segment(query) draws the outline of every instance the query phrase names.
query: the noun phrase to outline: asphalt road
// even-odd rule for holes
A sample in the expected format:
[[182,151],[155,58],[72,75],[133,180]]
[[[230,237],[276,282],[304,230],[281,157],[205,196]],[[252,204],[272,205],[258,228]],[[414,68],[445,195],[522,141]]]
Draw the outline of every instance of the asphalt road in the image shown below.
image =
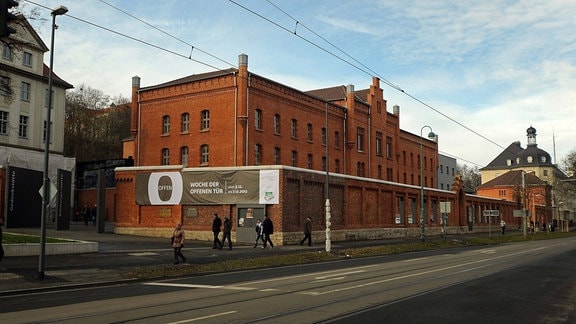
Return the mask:
[[476,248],[463,248],[360,259],[352,259],[316,264],[215,274],[201,276],[62,291],[51,291],[0,298],[0,322],[13,323],[79,323],[182,323],[191,322],[214,323],[228,322],[233,323],[357,323],[378,322],[403,323],[569,323],[576,318],[576,310],[573,304],[576,296],[576,269],[573,261],[576,254],[576,238],[545,240]]

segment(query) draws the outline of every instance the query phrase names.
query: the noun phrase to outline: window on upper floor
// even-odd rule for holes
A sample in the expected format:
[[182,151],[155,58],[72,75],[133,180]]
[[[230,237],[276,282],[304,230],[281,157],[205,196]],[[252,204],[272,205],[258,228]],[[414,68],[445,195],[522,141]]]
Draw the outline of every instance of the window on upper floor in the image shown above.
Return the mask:
[[442,166],[441,164],[439,169],[441,174],[445,173],[443,171],[443,164]]
[[313,138],[313,127],[311,123],[308,123],[307,126],[307,141],[312,142]]
[[392,138],[387,136],[386,139],[386,158],[392,160],[393,158],[393,157]]
[[297,164],[298,160],[297,162],[298,155],[297,151],[292,151],[291,156],[291,162],[293,167],[297,167],[298,166]]
[[254,161],[255,165],[260,165],[262,162],[262,145],[260,144],[255,144]]
[[161,165],[169,165],[170,163],[170,152],[168,148],[163,148],[161,151]]
[[181,115],[181,132],[184,133],[188,133],[189,131],[190,121],[190,117],[189,113],[184,113],[182,114]]
[[307,167],[308,169],[312,169],[313,167],[313,156],[312,154],[308,154],[307,157]]
[[[42,142],[45,143],[46,143],[46,139],[47,129],[46,124],[47,126],[47,121],[44,121],[43,126],[43,137]],[[53,139],[53,124],[54,123],[50,122],[50,143],[52,143]]]
[[377,131],[376,134],[376,155],[381,156],[383,155],[383,136],[382,132]]
[[184,167],[188,166],[188,163],[189,151],[187,146],[183,146],[180,150],[180,164],[184,166]]
[[[45,89],[44,96],[44,106],[47,107],[49,106],[49,99],[50,101],[49,93],[48,89]],[[53,110],[54,106],[54,91],[52,91],[52,105],[51,107]]]
[[23,81],[21,84],[21,95],[20,97],[22,101],[26,101],[29,102],[31,97],[31,84]]
[[321,143],[324,147],[325,146],[327,145],[327,132],[325,127],[322,127],[321,132]]
[[24,52],[23,55],[23,65],[29,67],[33,66],[32,65],[32,54],[28,52]]
[[201,113],[201,131],[204,131],[209,129],[210,125],[210,114],[209,110],[202,110]]
[[255,129],[258,130],[262,130],[262,119],[263,115],[262,110],[258,109],[256,109],[255,112],[255,121],[254,119]]
[[340,135],[338,131],[335,131],[334,134],[334,145],[336,149],[340,148]]
[[364,136],[365,136],[364,132],[364,128],[360,127],[357,127],[357,134],[356,138],[357,142],[357,151],[362,152],[363,152],[365,147],[364,144]]
[[3,49],[2,58],[7,60],[12,61],[13,59],[13,53],[10,47],[6,45],[2,47],[4,48]]
[[340,171],[340,160],[338,159],[335,160],[334,171],[337,173],[341,172]]
[[200,146],[200,153],[201,154],[200,159],[200,164],[204,166],[209,164],[209,146],[206,144]]
[[9,134],[8,133],[8,122],[9,112],[4,111],[0,111],[0,134],[5,135]]
[[275,134],[280,134],[280,116],[279,114],[275,114],[273,117],[273,129]]
[[19,131],[18,133],[19,137],[23,138],[27,138],[28,136],[28,131],[27,133],[28,127],[28,120],[29,120],[28,116],[26,116],[20,115],[19,122]]
[[274,164],[279,165],[281,164],[281,159],[280,152],[281,152],[280,148],[276,147],[275,146],[274,153]]
[[162,117],[162,135],[168,135],[170,132],[170,116],[166,115]]
[[291,122],[291,135],[293,138],[297,138],[297,121],[296,119],[292,119]]
[[326,171],[327,167],[327,160],[325,156],[323,156],[322,159],[322,171]]
[[0,95],[3,96],[7,96],[11,95],[11,91],[10,89],[11,83],[11,79],[8,77],[4,76],[0,76]]

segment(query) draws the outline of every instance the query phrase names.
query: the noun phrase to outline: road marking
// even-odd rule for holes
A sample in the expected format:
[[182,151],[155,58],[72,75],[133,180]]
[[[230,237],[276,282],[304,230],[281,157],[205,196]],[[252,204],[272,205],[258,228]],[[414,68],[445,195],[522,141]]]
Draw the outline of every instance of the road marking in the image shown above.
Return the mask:
[[244,290],[242,291],[256,290],[256,288],[245,287],[231,286],[222,286],[210,285],[188,284],[181,284],[169,283],[155,282],[152,282],[148,283],[143,283],[144,285],[161,286],[169,287],[192,288],[214,289],[233,290]]
[[311,281],[311,283],[315,283],[324,282],[333,281],[342,280],[346,278],[344,277],[337,277],[333,278],[319,279]]
[[148,252],[142,252],[138,253],[130,253],[127,255],[134,256],[151,256],[158,255],[158,253]]
[[187,323],[196,321],[203,320],[220,316],[222,316],[236,313],[238,311],[228,311],[230,312],[226,312],[215,314],[202,317],[199,317],[186,320],[179,321],[167,323],[168,324],[176,324]]
[[341,273],[337,273],[329,275],[317,277],[313,279],[317,280],[320,280],[327,279],[332,277],[350,275],[348,274],[363,273],[367,271],[365,270],[357,270],[355,271],[345,272]]

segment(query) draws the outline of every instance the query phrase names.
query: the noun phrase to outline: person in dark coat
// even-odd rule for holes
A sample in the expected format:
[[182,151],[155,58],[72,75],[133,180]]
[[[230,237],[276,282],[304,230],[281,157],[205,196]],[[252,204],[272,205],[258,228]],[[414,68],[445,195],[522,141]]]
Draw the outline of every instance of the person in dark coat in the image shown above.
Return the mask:
[[304,238],[301,240],[300,245],[304,245],[303,244],[307,239],[308,241],[308,246],[311,246],[311,239],[312,229],[311,218],[309,217],[308,216],[304,224]]
[[85,204],[81,212],[81,216],[84,221],[85,226],[87,226],[90,218],[90,212],[88,207],[87,204]]
[[264,245],[265,241],[263,235],[263,227],[260,219],[258,219],[255,227],[256,237],[255,244],[254,242],[254,247],[255,249],[258,245],[259,240],[263,240],[262,241]]
[[263,249],[265,249],[267,244],[268,243],[269,243],[271,248],[275,247],[274,246],[271,240],[271,236],[273,233],[273,223],[271,219],[266,215],[263,224],[264,244]]
[[232,228],[232,224],[231,220],[227,217],[224,218],[223,229],[223,238],[220,247],[221,250],[224,243],[225,245],[226,240],[228,240],[229,250],[232,250],[231,232]]
[[219,239],[219,234],[221,230],[222,222],[222,221],[216,212],[214,215],[212,226],[212,230],[214,238],[213,241],[213,249],[222,248],[222,243]]

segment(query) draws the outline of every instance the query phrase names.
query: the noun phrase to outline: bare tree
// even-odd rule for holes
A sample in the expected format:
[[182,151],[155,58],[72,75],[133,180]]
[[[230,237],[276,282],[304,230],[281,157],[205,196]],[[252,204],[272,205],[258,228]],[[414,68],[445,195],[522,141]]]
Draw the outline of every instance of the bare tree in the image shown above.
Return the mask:
[[464,187],[465,191],[471,193],[476,193],[477,189],[481,184],[481,176],[480,172],[477,167],[470,167],[465,164],[458,164],[457,168],[459,173],[462,177]]
[[64,155],[76,157],[78,162],[105,160],[122,158],[122,140],[130,136],[130,107],[128,99],[119,96],[113,99],[118,103],[106,106],[110,101],[110,97],[95,89],[82,85],[76,90],[66,93],[66,117]]

